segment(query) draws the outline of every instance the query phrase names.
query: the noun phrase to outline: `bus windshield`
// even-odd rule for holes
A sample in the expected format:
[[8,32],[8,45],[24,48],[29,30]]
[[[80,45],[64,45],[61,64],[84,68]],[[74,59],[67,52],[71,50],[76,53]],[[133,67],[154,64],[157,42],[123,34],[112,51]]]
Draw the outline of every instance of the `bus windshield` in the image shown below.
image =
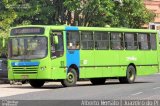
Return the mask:
[[38,36],[34,36],[32,37],[26,37],[14,38],[10,38],[9,49],[9,58],[12,59],[31,59],[44,58],[47,54],[47,38],[45,37]]

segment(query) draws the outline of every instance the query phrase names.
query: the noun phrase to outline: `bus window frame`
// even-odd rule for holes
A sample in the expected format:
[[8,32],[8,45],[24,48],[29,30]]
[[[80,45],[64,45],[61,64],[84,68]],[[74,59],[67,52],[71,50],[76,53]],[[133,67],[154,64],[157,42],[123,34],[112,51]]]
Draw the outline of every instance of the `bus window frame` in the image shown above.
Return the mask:
[[[95,50],[95,42],[94,35],[94,31],[89,31],[91,30],[86,31],[88,30],[82,30],[84,31],[80,31],[80,49],[83,50]],[[92,33],[92,37],[93,39],[89,41],[92,41],[93,43],[93,48],[90,49],[86,48],[88,49],[83,49],[82,46],[82,41],[85,41],[83,40],[82,39],[82,32],[91,32]],[[87,40],[87,42],[88,42],[88,41]]]
[[[155,47],[157,48],[153,49],[152,48],[151,44],[152,46],[151,42],[152,44],[151,38],[150,41],[150,50],[156,51],[158,46],[157,45],[157,41],[158,43],[157,39],[157,35],[156,34],[158,33],[150,33],[150,39],[151,37],[151,36],[155,36]],[[153,35],[153,34],[154,34],[155,35]]]
[[[110,32],[106,31],[94,31],[93,33],[94,45],[94,49],[97,50],[110,50]],[[108,48],[106,49],[97,49],[96,45],[97,41],[106,41],[107,42],[108,41]],[[102,40],[103,39],[99,40],[95,39],[95,35],[96,37],[95,33],[105,33],[106,35],[107,37],[108,35],[108,40]]]
[[[81,39],[81,35],[80,31],[69,30],[69,31],[66,31],[66,49],[69,50],[80,50],[81,48],[81,41],[80,37]],[[79,34],[77,35],[79,39],[79,44],[75,46],[77,47],[73,48],[69,48],[68,45],[68,39],[67,39],[70,31],[70,34],[72,32],[77,32]]]
[[48,41],[48,37],[47,36],[37,35],[39,36],[35,35],[35,36],[40,37],[45,37],[46,41],[46,51],[47,51],[44,57],[40,58],[36,58],[28,59],[27,58],[23,59],[15,59],[11,58],[10,54],[11,56],[10,52],[11,54],[11,49],[13,48],[9,49],[11,46],[10,47],[11,43],[10,45],[11,41],[9,41],[13,38],[22,38],[31,37],[35,37],[33,36],[17,36],[19,37],[13,36],[8,38],[9,43],[8,44],[8,52],[9,50],[8,55],[8,59],[13,60],[30,60],[43,59],[47,57],[48,55],[48,49],[49,51],[48,47],[49,43]]
[[[124,39],[124,32],[122,30],[121,32],[117,31],[110,31],[110,50],[125,50]],[[122,45],[118,45],[122,47],[119,49],[113,49],[112,46],[111,42],[112,43],[111,37],[112,39],[111,35],[112,36],[111,34],[114,33],[120,33],[122,37],[122,41],[120,41],[120,44]],[[114,40],[114,42],[115,42],[115,41]],[[121,44],[122,43],[124,44]]]
[[[50,41],[49,45],[50,51],[49,50],[50,54],[50,58],[53,59],[59,58],[64,56],[65,48],[64,43],[65,45],[64,40],[63,31],[61,30],[51,30],[50,33],[49,38],[50,36]],[[61,33],[63,46],[63,54],[59,56],[55,56],[57,55],[53,56],[52,53],[53,55],[52,50],[52,46],[54,46],[55,46],[54,42],[53,41],[55,34],[53,33],[57,32]],[[54,47],[55,49],[54,53],[56,54],[56,48]]]
[[[124,44],[125,50],[139,50],[138,42],[137,37],[137,33],[135,32],[124,32]],[[126,46],[125,34],[134,34],[134,38],[136,35],[136,39],[134,39],[134,45],[136,42],[136,48],[134,49],[127,49]],[[135,42],[135,40],[136,40],[136,41]]]
[[[151,50],[150,46],[148,42],[148,35],[150,38],[150,33],[144,32],[137,32],[137,37],[138,49],[141,51],[150,51]],[[147,39],[148,49],[140,49],[140,47],[139,43],[142,43],[138,41],[140,40],[138,38],[139,34],[140,34],[147,34],[144,36],[147,36]]]

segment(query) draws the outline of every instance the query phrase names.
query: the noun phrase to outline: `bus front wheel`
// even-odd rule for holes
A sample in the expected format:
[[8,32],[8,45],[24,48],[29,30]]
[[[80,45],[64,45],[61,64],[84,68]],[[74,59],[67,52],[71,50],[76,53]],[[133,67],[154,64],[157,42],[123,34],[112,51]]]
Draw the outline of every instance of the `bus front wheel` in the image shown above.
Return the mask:
[[120,77],[119,79],[120,83],[134,83],[136,76],[136,72],[135,68],[131,65],[129,66],[128,67],[126,73],[126,77]]
[[67,73],[67,78],[61,81],[61,82],[64,87],[68,87],[75,86],[78,78],[77,75],[77,73],[75,69],[74,68],[70,68],[68,74]]
[[45,82],[46,81],[40,80],[29,80],[29,84],[34,88],[39,88],[43,86]]

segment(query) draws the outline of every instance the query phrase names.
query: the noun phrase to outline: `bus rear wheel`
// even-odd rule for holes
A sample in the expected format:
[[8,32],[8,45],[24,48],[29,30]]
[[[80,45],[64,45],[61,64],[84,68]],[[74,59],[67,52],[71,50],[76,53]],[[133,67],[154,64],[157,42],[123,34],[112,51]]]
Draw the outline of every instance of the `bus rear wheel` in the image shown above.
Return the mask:
[[45,82],[46,81],[40,80],[29,80],[29,84],[34,88],[39,88],[43,86]]
[[120,77],[119,79],[120,83],[134,83],[136,76],[136,72],[135,68],[131,65],[129,66],[128,67],[126,73],[126,77]]
[[90,80],[93,85],[100,85],[105,84],[106,78],[91,78]]
[[61,81],[61,83],[64,87],[68,87],[75,86],[78,78],[77,75],[77,73],[75,69],[74,68],[70,68],[68,74],[67,73],[67,78]]

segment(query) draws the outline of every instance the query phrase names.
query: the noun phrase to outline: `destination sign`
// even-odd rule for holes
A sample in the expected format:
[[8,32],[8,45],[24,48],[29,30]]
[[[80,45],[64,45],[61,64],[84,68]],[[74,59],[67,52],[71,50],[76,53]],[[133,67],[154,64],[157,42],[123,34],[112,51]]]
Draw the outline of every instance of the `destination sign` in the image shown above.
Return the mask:
[[16,28],[11,30],[11,36],[21,35],[25,35],[36,34],[44,34],[44,28],[36,27],[25,27],[21,28]]

